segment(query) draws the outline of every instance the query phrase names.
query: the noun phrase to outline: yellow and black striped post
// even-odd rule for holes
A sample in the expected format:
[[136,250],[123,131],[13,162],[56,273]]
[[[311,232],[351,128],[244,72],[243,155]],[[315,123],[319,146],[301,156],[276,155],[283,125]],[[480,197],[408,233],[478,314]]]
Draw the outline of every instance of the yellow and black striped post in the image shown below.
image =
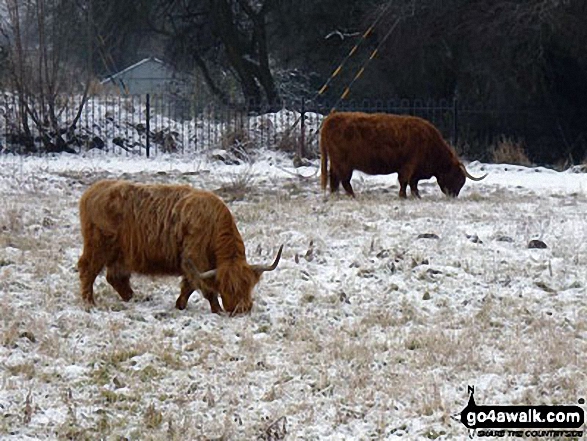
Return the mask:
[[368,59],[359,70],[354,77],[351,82],[345,89],[339,99],[339,102],[345,99],[346,99],[350,92],[350,89],[355,82],[361,77],[364,72],[369,61],[370,61],[375,58],[378,52],[379,48],[379,47],[372,51],[372,52],[369,58]]
[[342,70],[347,61],[356,53],[359,47],[371,34],[377,22],[381,16],[380,16],[377,21],[370,26],[363,34],[361,38],[353,47],[337,68],[333,72],[329,78],[326,82],[321,88],[318,92],[318,96],[323,94],[328,88],[328,87],[332,81]]
[[395,29],[399,23],[401,19],[401,17],[395,20],[393,25],[384,36],[379,43],[378,46],[374,49],[369,57],[357,72],[351,81],[348,85],[344,90],[340,97],[330,111],[331,114],[336,108],[341,101],[347,98],[350,93],[351,88],[357,80],[361,77],[365,70],[369,62],[375,58],[384,42],[388,39],[391,34]]
[[[362,35],[360,39],[353,47],[313,98],[312,101],[325,92],[334,78],[338,76],[349,59],[357,52],[359,47],[366,39],[370,37],[379,21],[386,15],[387,11],[393,3],[393,0],[390,1],[383,11],[379,14],[373,23]],[[382,45],[386,41],[397,26],[402,18],[400,16],[380,41],[369,57],[360,68],[334,105],[331,109],[329,113],[333,112],[341,101],[347,98],[350,93],[351,88],[358,79],[363,75],[368,63],[376,57]],[[294,122],[287,132],[288,136],[301,119],[298,117]]]

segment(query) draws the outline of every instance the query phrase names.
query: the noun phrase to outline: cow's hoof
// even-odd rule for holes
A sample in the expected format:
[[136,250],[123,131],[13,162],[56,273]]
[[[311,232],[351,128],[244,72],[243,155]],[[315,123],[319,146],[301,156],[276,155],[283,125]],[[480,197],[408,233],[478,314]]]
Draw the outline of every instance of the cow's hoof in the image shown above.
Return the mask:
[[94,301],[93,297],[82,297],[83,302],[87,308],[96,306],[95,299]]

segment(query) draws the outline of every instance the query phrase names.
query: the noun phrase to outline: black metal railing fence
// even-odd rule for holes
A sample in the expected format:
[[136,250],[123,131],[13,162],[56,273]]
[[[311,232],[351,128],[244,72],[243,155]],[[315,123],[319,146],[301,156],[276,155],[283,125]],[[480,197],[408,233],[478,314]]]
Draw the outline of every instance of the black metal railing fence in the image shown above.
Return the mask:
[[[77,120],[80,97],[63,97],[59,99],[59,126],[57,130],[49,124],[40,126],[27,116],[28,134],[24,129],[23,112],[16,95],[4,92],[0,97],[0,150],[4,152],[27,153],[38,153],[63,150],[78,153],[93,150],[119,154],[156,156],[165,153],[183,153],[207,151],[218,149],[244,153],[261,148],[277,149],[305,157],[316,157],[318,153],[318,134],[321,121],[332,109],[330,102],[308,102],[302,99],[273,103],[266,111],[248,112],[248,106],[228,106],[200,102],[197,97],[181,98],[161,95],[101,96],[91,97],[85,104]],[[415,115],[431,121],[457,150],[471,159],[491,160],[491,151],[497,139],[506,136],[532,143],[537,150],[565,149],[560,140],[560,133],[553,126],[553,117],[538,109],[513,110],[489,108],[460,102],[456,100],[402,99],[401,100],[345,101],[337,105],[337,111],[380,112]],[[29,108],[34,108],[34,103],[29,103]]]

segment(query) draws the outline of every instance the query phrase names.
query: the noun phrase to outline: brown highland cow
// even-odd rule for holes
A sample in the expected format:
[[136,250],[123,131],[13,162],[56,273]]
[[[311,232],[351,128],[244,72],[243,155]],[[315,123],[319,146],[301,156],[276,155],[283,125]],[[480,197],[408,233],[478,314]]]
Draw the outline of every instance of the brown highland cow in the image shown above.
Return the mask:
[[246,260],[244,244],[231,213],[225,204],[214,194],[182,185],[148,185],[112,180],[103,180],[92,185],[83,195],[80,201],[81,229],[84,241],[83,253],[78,262],[82,298],[90,304],[95,304],[93,294],[93,282],[103,268],[107,268],[106,279],[126,302],[134,295],[129,282],[131,273],[182,276],[181,291],[176,303],[177,309],[185,309],[190,295],[195,289],[199,289],[210,304],[212,312],[217,313],[223,311],[217,298],[220,293],[225,310],[231,313],[248,312],[252,306],[252,291],[264,271],[275,270],[281,256],[283,245],[279,249],[276,259],[271,266],[249,265]]
[[[369,174],[389,174],[397,172],[400,185],[399,197],[405,198],[408,183],[413,196],[420,197],[417,186],[419,180],[435,177],[443,193],[454,197],[458,195],[467,178],[477,181],[486,177],[475,178],[469,174],[451,147],[446,143],[438,129],[429,122],[419,117],[385,114],[371,114],[355,112],[335,112],[326,117],[322,124],[320,141],[321,159],[321,185],[325,190],[329,177],[331,193],[337,191],[341,182],[344,189],[349,195],[355,196],[350,182],[354,169]],[[327,168],[330,160],[330,172]]]

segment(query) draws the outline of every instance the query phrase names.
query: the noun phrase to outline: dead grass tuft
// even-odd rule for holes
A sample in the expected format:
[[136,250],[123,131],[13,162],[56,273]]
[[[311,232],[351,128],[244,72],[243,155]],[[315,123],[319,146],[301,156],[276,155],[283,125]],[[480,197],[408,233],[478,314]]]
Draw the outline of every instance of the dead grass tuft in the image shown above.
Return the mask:
[[259,441],[280,441],[285,439],[288,433],[287,428],[287,420],[285,416],[282,416],[268,425],[259,436],[257,439]]
[[144,413],[143,418],[145,425],[148,429],[156,429],[160,427],[163,421],[163,416],[162,412],[157,409],[152,402],[147,408]]
[[226,202],[238,201],[243,200],[251,195],[256,177],[253,169],[252,162],[250,162],[231,173],[228,177],[228,181],[218,189],[214,192]]
[[26,397],[23,412],[23,416],[22,416],[24,425],[28,425],[31,422],[33,414],[34,408],[33,401],[32,392],[30,389]]
[[248,131],[242,126],[238,125],[228,126],[228,128],[221,134],[220,141],[220,147],[228,153],[233,158],[240,162],[250,162],[252,155],[254,155],[254,149],[255,145],[253,140],[252,140]]
[[34,378],[37,370],[33,361],[28,362],[20,363],[14,365],[6,366],[7,372],[12,376],[17,377],[21,377],[27,380],[30,380]]
[[530,166],[531,162],[526,154],[523,141],[510,138],[502,135],[498,140],[496,144],[493,148],[492,157],[494,163],[505,164],[510,164],[526,166]]

